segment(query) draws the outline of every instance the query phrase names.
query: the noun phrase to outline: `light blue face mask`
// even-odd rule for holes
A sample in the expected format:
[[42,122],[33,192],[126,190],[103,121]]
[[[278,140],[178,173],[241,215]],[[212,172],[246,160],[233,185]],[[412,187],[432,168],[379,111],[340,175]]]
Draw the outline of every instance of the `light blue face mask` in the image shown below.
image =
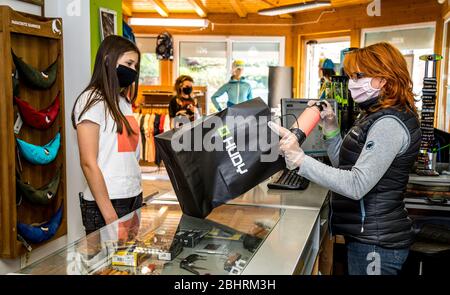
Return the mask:
[[55,160],[57,156],[59,151],[61,138],[60,137],[60,133],[58,132],[54,139],[44,146],[36,146],[19,139],[17,139],[18,146],[20,154],[29,162],[36,165],[45,165],[50,163]]

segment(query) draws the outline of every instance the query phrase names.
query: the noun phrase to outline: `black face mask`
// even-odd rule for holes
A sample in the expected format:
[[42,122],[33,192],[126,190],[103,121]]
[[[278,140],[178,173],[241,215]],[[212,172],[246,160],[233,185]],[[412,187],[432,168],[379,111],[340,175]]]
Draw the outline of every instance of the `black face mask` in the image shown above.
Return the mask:
[[134,70],[133,69],[123,65],[119,65],[116,70],[118,79],[119,80],[119,84],[121,88],[129,87],[136,79],[138,73]]
[[191,87],[184,87],[186,88],[182,88],[182,92],[186,95],[190,95],[193,91],[193,88]]

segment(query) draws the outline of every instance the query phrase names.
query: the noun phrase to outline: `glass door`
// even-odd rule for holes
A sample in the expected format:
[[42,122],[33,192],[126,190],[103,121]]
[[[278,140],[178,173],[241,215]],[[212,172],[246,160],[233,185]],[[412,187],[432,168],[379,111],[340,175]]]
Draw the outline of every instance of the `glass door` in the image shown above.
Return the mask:
[[[350,47],[350,36],[344,37],[321,39],[306,39],[304,42],[304,47],[306,51],[306,62],[305,60],[306,67],[306,71],[303,73],[305,78],[305,86],[303,94],[304,98],[312,98],[310,99],[318,98],[321,84],[321,76],[320,65],[327,59],[331,60],[334,65],[334,70],[336,74],[339,74],[341,65],[341,51]],[[327,63],[326,67],[332,64],[331,63]]]

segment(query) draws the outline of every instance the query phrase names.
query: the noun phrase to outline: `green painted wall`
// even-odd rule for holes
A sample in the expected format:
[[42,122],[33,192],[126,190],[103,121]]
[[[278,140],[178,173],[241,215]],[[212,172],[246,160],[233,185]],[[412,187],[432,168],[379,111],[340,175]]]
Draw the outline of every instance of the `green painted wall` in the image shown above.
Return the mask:
[[104,8],[116,11],[117,13],[117,29],[118,35],[122,36],[123,29],[122,26],[122,22],[123,18],[122,13],[122,0],[90,0],[90,8],[91,30],[91,58],[92,70],[95,60],[96,54],[101,42],[100,19],[100,15],[99,8]]

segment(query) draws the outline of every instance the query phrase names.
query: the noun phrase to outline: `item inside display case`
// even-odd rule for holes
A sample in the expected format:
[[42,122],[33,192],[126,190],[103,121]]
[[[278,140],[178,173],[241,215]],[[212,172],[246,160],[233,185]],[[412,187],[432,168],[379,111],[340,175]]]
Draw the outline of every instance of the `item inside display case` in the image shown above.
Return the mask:
[[[278,221],[282,213],[279,209],[267,208],[256,208],[247,206],[225,205],[215,209],[207,219],[194,218],[182,214],[180,206],[176,203],[166,204],[160,204],[154,199],[154,203],[150,203],[134,212],[103,228],[83,238],[59,253],[52,255],[26,268],[20,272],[32,274],[68,274],[121,275],[163,275],[214,274],[221,275],[242,273],[263,241]],[[247,250],[244,246],[244,237],[248,235],[257,235],[260,242],[252,247],[254,252]],[[118,233],[126,231],[133,233],[126,236]],[[258,229],[264,224],[264,230]]]

